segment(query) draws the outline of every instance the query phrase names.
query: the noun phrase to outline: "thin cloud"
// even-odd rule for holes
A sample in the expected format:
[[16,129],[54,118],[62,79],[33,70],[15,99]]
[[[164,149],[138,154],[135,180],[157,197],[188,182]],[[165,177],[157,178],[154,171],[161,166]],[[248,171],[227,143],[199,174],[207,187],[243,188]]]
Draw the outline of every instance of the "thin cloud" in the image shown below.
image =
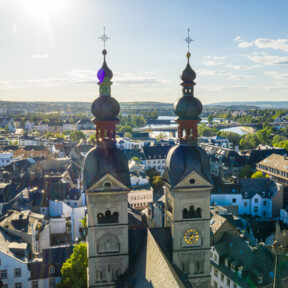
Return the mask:
[[287,65],[288,63],[288,57],[286,56],[282,56],[270,55],[266,53],[262,52],[261,54],[256,54],[248,55],[247,58],[254,62],[266,65]]
[[276,79],[286,80],[287,79],[288,81],[288,73],[282,73],[275,71],[268,71],[264,72],[264,74]]
[[252,65],[248,66],[244,65],[227,65],[226,67],[235,69],[236,70],[248,70],[258,68],[262,66],[258,65]]
[[238,47],[240,48],[255,47],[259,49],[269,49],[280,50],[286,52],[288,52],[288,39],[283,38],[277,39],[259,38],[251,42],[243,41],[240,36],[239,36],[234,39],[234,40],[238,42],[239,42]]
[[237,80],[248,80],[253,79],[256,77],[253,75],[232,75],[228,78],[230,79]]
[[225,56],[205,56],[202,58],[206,60],[202,63],[206,66],[212,66],[223,65],[226,58]]

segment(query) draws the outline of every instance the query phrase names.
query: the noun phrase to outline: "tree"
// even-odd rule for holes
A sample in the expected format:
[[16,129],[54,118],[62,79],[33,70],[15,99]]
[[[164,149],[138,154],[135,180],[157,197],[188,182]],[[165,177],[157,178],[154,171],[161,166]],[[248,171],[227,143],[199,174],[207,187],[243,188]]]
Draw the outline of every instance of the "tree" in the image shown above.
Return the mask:
[[213,115],[210,114],[207,119],[208,123],[211,124],[213,123],[213,119],[214,119]]
[[61,269],[61,273],[62,275],[60,283],[57,286],[57,288],[87,288],[87,269],[88,265],[87,252],[87,243],[80,243],[74,247],[73,252],[69,259],[66,260]]
[[125,132],[124,135],[125,139],[126,138],[132,139],[133,136],[132,135],[130,132]]
[[83,228],[85,232],[85,238],[87,235],[88,229],[87,222],[87,218],[85,215],[84,218],[80,220],[78,221],[80,221]]
[[85,134],[81,131],[73,131],[70,136],[71,140],[78,142],[82,139],[85,140],[86,138]]
[[256,171],[256,172],[252,174],[251,178],[264,178],[264,176],[262,172],[260,171]]
[[62,132],[64,133],[62,134],[67,135],[69,135],[73,132],[70,130],[66,130]]
[[251,165],[246,164],[240,171],[240,173],[239,177],[242,178],[250,178],[253,172],[252,169]]
[[159,141],[160,141],[166,138],[166,135],[164,133],[160,133],[160,134],[156,136],[156,140]]
[[92,134],[92,136],[91,134],[88,140],[88,142],[90,142],[94,144],[96,144],[96,134]]
[[162,188],[164,184],[163,180],[161,176],[156,176],[154,177],[153,178],[153,183],[152,187],[157,191],[163,190],[162,189]]
[[126,126],[121,126],[120,131],[120,133],[124,133],[127,132],[132,133],[133,131],[133,130],[131,126],[125,125]]

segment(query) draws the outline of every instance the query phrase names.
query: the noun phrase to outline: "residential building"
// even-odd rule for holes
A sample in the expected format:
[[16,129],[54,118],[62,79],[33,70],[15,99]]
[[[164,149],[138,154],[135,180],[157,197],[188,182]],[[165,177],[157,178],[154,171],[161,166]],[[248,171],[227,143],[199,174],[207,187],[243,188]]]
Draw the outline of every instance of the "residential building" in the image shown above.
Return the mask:
[[64,262],[70,257],[73,252],[73,245],[63,245],[60,247],[52,247],[48,249],[44,249],[42,252],[42,259],[37,260],[28,264],[28,267],[31,275],[29,281],[30,279],[30,286],[24,286],[22,287],[43,288],[56,288],[56,284],[60,282],[61,278],[61,269]]
[[13,154],[15,157],[26,158],[31,158],[38,157],[46,159],[48,158],[49,152],[45,146],[23,146],[25,147],[21,147],[13,152]]
[[27,120],[24,125],[24,130],[28,132],[32,130],[33,130],[34,126],[34,124],[31,120],[31,122]]
[[287,150],[283,148],[274,147],[267,145],[263,145],[259,144],[256,149],[252,149],[248,151],[244,154],[247,158],[247,163],[251,165],[253,169],[255,169],[257,164],[269,156],[273,154],[279,154],[277,155],[287,156]]
[[164,195],[161,197],[153,203],[153,202],[148,203],[148,207],[141,212],[144,214],[145,214],[148,226],[150,228],[158,227],[159,228],[164,227],[165,211],[165,197]]
[[131,207],[138,210],[138,209],[141,210],[147,207],[150,202],[153,202],[153,190],[151,189],[149,190],[131,190],[128,194],[128,202]]
[[69,119],[66,119],[63,123],[63,131],[68,131],[66,130],[74,131],[76,130],[76,126],[75,123],[70,122]]
[[240,238],[232,235],[226,232],[220,241],[211,247],[210,262],[211,260],[211,287],[216,288],[239,288],[262,287],[273,288],[273,277],[276,271],[280,274],[281,273],[282,282],[280,287],[287,287],[288,269],[288,262],[284,261],[282,266],[279,265],[275,271],[275,267],[275,263],[273,255],[269,249],[262,245],[253,248],[246,243]]
[[210,209],[211,213],[210,228],[210,237],[211,246],[219,242],[225,232],[228,232],[236,237],[237,237],[241,236],[237,228],[235,227],[234,222],[234,215],[230,213],[228,213],[226,208],[219,206],[211,206]]
[[220,181],[214,182],[214,188],[211,194],[211,205],[221,205],[219,206],[237,205],[239,215],[245,215],[258,216],[264,218],[270,218],[275,217],[280,214],[280,210],[283,206],[283,189],[282,185],[279,185],[270,179],[264,178],[255,178],[251,179],[239,179],[239,183],[223,183]]
[[95,124],[92,123],[90,119],[80,119],[76,124],[76,130],[95,130]]
[[262,172],[265,175],[269,175],[270,178],[277,183],[282,184],[283,186],[283,206],[279,208],[286,208],[288,205],[288,157],[281,155],[273,154],[261,161],[257,164],[257,170]]
[[39,146],[43,144],[40,142],[42,142],[40,138],[36,138],[31,136],[25,135],[26,136],[22,136],[18,138],[19,147],[20,146]]
[[30,276],[30,272],[27,265],[30,260],[29,255],[29,248],[27,244],[20,241],[19,242],[19,238],[11,235],[1,229],[0,230],[0,276],[2,283],[2,288],[18,287],[20,288],[31,287],[29,281]]
[[209,158],[211,173],[216,176],[220,176],[222,178],[229,178],[233,176],[238,177],[240,173],[240,170],[244,167],[245,163],[245,158],[239,155],[239,153],[234,150],[225,148],[218,147],[210,144],[201,143],[198,145],[204,149],[207,154]]
[[145,169],[147,170],[151,168],[155,168],[156,170],[162,174],[164,173],[167,155],[171,147],[172,146],[163,146],[159,145],[149,146],[147,145],[142,148],[143,150],[144,158],[141,162],[145,165]]
[[18,159],[13,157],[13,152],[11,151],[6,151],[4,152],[0,152],[0,167],[8,166],[10,164],[16,161]]
[[137,140],[133,140],[125,137],[126,138],[122,137],[124,138],[120,138],[117,142],[117,147],[124,150],[141,150],[141,149],[144,145],[144,141]]

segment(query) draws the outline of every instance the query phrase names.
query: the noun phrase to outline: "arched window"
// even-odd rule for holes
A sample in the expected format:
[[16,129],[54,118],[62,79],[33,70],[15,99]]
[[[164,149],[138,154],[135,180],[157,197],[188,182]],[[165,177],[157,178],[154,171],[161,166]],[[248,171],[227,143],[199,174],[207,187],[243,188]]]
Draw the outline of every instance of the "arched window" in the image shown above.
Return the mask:
[[197,218],[201,218],[202,217],[201,214],[202,214],[201,211],[202,213],[201,208],[198,207],[196,210],[195,218],[196,217]]
[[119,213],[118,212],[114,212],[112,216],[113,218],[113,223],[118,223],[119,221]]
[[189,207],[189,211],[187,208],[184,208],[182,214],[183,212],[183,219],[196,218],[201,218],[202,216],[202,210],[199,206],[195,211],[195,209],[194,205],[192,205]]
[[97,216],[98,224],[103,224],[114,223],[118,223],[119,221],[119,214],[118,212],[114,212],[113,215],[110,210],[106,210],[104,216],[103,213],[99,213]]
[[188,211],[185,207],[185,209],[183,209],[183,217],[184,219],[188,217]]
[[101,224],[102,219],[103,221],[104,215],[102,213],[98,213],[97,217],[98,223],[99,224]]
[[105,217],[111,217],[111,211],[109,210],[108,209],[105,213]]

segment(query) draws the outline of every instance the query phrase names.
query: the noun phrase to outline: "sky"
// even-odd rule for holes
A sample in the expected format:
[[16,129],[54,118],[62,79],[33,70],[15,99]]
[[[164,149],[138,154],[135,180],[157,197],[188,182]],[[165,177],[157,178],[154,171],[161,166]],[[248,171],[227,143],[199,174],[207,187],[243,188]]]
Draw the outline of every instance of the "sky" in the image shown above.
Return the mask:
[[180,74],[186,65],[187,42],[183,41],[187,36],[187,28],[190,28],[190,37],[195,40],[190,45],[191,58],[190,62],[197,75],[194,95],[204,104],[239,101],[288,101],[288,20],[287,16],[288,0],[240,0],[186,0],[173,1],[169,0],[43,0],[0,0],[0,100],[13,101],[68,101],[91,102],[98,96],[97,71],[101,68],[103,60],[103,42],[99,38],[103,33],[104,25],[109,39],[106,43],[107,55],[107,64],[114,73],[112,91],[112,96],[120,102],[144,101],[175,102],[181,95]]

